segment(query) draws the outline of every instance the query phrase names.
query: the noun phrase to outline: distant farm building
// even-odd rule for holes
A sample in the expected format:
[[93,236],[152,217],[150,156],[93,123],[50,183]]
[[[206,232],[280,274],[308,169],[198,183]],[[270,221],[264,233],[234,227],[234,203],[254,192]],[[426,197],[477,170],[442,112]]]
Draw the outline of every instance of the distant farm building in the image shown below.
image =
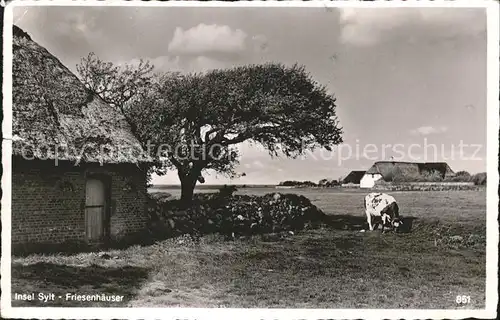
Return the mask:
[[387,161],[381,161],[375,163],[363,176],[360,182],[360,188],[372,188],[375,184],[375,182],[381,179],[386,182],[403,181],[423,181],[428,178],[444,179],[455,175],[454,173],[447,163],[442,162],[424,163],[403,162]]
[[361,180],[365,174],[366,171],[351,171],[342,181],[342,185],[360,185]]

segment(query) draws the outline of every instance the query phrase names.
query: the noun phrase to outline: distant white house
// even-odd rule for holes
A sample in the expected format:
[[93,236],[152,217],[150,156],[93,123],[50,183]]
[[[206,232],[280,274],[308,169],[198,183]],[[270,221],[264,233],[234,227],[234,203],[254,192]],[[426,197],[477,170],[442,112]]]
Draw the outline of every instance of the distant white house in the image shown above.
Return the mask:
[[343,187],[358,187],[360,186],[360,182],[365,173],[365,171],[351,171],[341,182]]
[[426,172],[438,172],[443,178],[453,176],[454,173],[447,163],[442,162],[430,163],[397,162],[395,161],[381,161],[374,163],[372,167],[366,171],[360,181],[360,188],[373,188],[376,181],[382,179],[387,182],[391,182],[396,177],[400,178],[411,177],[416,177],[420,176]]
[[360,183],[360,188],[372,188],[375,184],[376,181],[382,178],[382,175],[379,173],[365,173],[363,177],[361,178]]

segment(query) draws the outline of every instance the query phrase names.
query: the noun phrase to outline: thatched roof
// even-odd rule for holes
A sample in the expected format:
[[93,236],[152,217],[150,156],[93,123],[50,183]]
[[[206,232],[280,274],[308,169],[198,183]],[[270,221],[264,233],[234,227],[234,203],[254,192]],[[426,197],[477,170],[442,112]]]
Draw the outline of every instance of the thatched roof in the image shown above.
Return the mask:
[[447,163],[441,162],[435,162],[431,163],[419,163],[419,168],[420,172],[428,171],[427,172],[435,171],[439,172],[442,176],[443,178],[447,176],[454,175],[454,173]]
[[77,77],[56,58],[52,54],[32,40],[29,35],[15,25],[13,31],[13,152],[15,156],[33,157],[39,159],[53,159],[88,162],[119,163],[135,163],[144,162],[147,158],[137,139],[133,135],[127,122],[121,113],[105,103],[96,95],[87,90]]
[[365,171],[351,171],[342,181],[342,183],[347,184],[347,183],[360,184],[360,180],[361,180],[365,173]]
[[448,164],[443,162],[429,163],[398,162],[392,161],[381,161],[375,163],[370,169],[365,172],[368,174],[381,174],[383,179],[386,181],[392,181],[393,178],[397,176],[402,177],[416,177],[421,176],[426,173],[428,174],[436,171],[443,178],[454,175],[454,173],[451,169]]

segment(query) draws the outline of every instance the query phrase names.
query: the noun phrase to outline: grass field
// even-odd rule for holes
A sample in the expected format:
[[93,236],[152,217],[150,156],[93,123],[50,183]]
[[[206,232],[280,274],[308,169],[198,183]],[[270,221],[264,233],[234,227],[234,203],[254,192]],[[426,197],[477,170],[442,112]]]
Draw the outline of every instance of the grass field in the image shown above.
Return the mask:
[[[110,306],[163,307],[168,306],[201,307],[378,308],[483,308],[485,299],[485,247],[486,191],[422,192],[393,192],[401,208],[401,213],[412,226],[412,232],[404,234],[369,232],[358,232],[364,223],[362,207],[363,190],[292,189],[283,191],[303,194],[331,216],[331,227],[307,231],[285,236],[258,236],[226,242],[216,235],[205,236],[199,244],[172,239],[152,246],[109,251],[106,260],[97,253],[83,253],[75,255],[31,255],[27,257],[14,257],[12,261],[12,293],[52,292],[59,296],[68,293],[89,294],[104,293],[124,295],[124,301],[117,303],[68,302],[60,299],[48,303],[12,301],[14,306]],[[275,190],[253,188],[239,191],[239,193],[264,194]],[[455,302],[456,295],[470,295],[470,304],[460,305]],[[164,190],[175,195],[177,190]]]

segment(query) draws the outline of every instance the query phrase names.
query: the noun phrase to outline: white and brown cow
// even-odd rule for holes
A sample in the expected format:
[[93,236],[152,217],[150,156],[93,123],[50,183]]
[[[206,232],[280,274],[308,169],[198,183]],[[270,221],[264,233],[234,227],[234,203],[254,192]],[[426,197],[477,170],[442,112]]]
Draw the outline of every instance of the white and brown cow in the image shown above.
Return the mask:
[[397,203],[395,199],[391,196],[387,194],[383,193],[369,193],[364,199],[364,207],[370,231],[374,229],[371,219],[380,217],[382,221],[382,233],[384,230],[384,225],[390,224],[395,231],[403,223],[400,219],[399,212],[399,208]]

